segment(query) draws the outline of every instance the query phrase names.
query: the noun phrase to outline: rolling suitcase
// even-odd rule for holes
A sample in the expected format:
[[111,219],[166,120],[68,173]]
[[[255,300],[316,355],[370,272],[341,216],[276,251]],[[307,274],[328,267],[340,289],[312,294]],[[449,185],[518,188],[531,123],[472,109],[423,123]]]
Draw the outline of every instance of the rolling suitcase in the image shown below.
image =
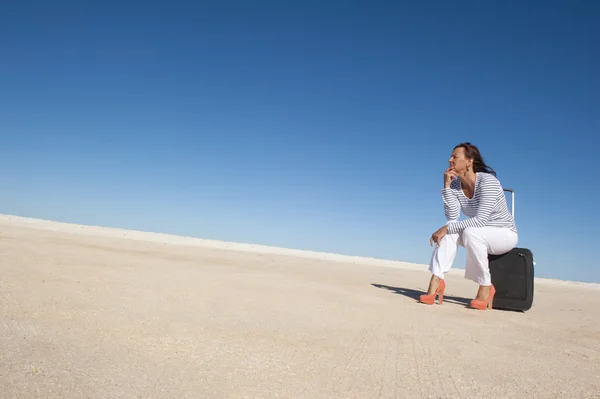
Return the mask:
[[[516,247],[507,253],[502,255],[488,255],[491,278],[496,291],[493,303],[493,308],[497,309],[521,311],[527,311],[532,307],[534,291],[534,271],[535,261],[531,249]],[[515,213],[514,190],[510,189],[503,190],[511,193],[512,211],[513,219]]]

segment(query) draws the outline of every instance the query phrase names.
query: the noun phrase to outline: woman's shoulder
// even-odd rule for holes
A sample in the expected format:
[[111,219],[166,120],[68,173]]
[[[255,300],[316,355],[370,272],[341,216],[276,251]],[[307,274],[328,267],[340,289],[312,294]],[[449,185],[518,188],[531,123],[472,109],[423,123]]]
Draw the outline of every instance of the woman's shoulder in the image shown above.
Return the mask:
[[500,182],[498,178],[494,175],[490,173],[483,172],[479,172],[478,174],[479,176],[478,180],[483,187],[487,187],[495,189],[500,188],[498,189],[502,189],[502,187]]
[[499,182],[499,180],[494,174],[485,172],[479,172],[477,173],[482,180],[490,182]]

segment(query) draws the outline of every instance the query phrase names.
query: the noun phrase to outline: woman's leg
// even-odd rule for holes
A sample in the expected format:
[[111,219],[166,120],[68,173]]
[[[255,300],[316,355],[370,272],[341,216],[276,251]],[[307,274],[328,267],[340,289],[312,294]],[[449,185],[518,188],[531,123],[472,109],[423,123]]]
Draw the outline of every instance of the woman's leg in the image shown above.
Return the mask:
[[445,274],[450,270],[454,261],[457,251],[458,245],[462,245],[461,239],[459,234],[446,234],[440,242],[439,246],[436,246],[432,254],[430,262],[429,270],[433,275],[443,279]]
[[467,253],[465,278],[472,280],[484,287],[491,287],[491,277],[489,269],[488,254],[493,254],[497,255],[506,253],[516,246],[518,239],[518,235],[514,232],[507,228],[493,227],[468,227],[462,233],[462,240]]
[[459,234],[447,234],[441,239],[439,246],[437,244],[432,254],[430,262],[429,270],[432,274],[427,293],[429,296],[435,292],[444,276],[451,268],[456,254],[458,245],[462,245],[461,239]]

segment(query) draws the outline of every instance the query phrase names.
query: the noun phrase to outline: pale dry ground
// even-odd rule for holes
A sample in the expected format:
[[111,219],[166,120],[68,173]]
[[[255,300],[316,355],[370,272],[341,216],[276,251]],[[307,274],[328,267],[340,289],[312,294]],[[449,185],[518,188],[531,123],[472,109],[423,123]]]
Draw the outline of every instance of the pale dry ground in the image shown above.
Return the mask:
[[426,287],[428,276],[424,266],[231,244],[0,216],[0,398],[452,398],[570,398],[599,397],[600,387],[600,289],[593,285],[537,280],[534,306],[529,312],[477,311],[464,308],[477,286],[463,278],[460,270],[448,277],[447,303],[431,306],[416,303],[415,299]]

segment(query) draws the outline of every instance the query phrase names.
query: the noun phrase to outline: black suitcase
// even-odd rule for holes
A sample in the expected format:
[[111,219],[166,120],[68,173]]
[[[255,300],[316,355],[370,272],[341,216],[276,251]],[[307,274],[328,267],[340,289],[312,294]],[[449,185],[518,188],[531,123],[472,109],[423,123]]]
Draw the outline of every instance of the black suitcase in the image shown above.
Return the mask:
[[[534,257],[530,249],[517,247],[507,253],[502,255],[488,255],[491,278],[496,291],[493,302],[493,308],[496,309],[522,311],[526,311],[530,309],[533,303],[534,289]],[[512,200],[512,213],[514,219],[514,190],[510,189],[505,189],[505,191],[511,192]]]

